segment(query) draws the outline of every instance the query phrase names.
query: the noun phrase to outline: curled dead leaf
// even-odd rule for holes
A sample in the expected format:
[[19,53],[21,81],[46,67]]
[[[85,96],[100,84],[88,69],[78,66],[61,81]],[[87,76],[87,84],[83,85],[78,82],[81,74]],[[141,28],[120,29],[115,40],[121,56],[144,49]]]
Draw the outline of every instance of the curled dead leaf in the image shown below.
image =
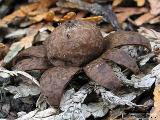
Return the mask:
[[52,68],[48,70],[44,73],[43,74],[40,79],[40,85],[42,90],[42,94],[44,94],[46,96],[47,100],[49,103],[49,104],[53,106],[56,105],[56,106],[59,105],[63,92],[65,88],[71,79],[72,79],[73,75],[78,72],[79,68],[75,67],[56,67]]

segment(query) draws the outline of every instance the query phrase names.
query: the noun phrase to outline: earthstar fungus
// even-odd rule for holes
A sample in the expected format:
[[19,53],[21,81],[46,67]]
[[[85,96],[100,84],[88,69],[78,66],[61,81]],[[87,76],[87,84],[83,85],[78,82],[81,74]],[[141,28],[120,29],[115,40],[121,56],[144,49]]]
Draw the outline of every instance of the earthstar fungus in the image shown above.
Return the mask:
[[31,70],[46,70],[42,75],[40,79],[41,90],[43,95],[45,95],[50,105],[54,106],[59,105],[64,89],[76,73],[83,69],[83,70],[90,79],[96,81],[98,84],[103,86],[110,90],[114,91],[118,89],[123,85],[122,81],[117,78],[109,63],[109,62],[113,62],[119,65],[123,66],[127,68],[134,73],[138,73],[139,71],[138,65],[134,59],[124,51],[121,48],[121,46],[130,45],[142,46],[146,48],[150,51],[151,47],[147,39],[139,34],[135,32],[119,31],[109,34],[107,37],[103,38],[99,28],[94,24],[89,22],[77,20],[71,20],[63,23],[55,29],[44,43],[43,45],[38,46],[34,46],[23,51],[19,54],[15,60],[16,66],[15,64],[14,69],[26,71]]

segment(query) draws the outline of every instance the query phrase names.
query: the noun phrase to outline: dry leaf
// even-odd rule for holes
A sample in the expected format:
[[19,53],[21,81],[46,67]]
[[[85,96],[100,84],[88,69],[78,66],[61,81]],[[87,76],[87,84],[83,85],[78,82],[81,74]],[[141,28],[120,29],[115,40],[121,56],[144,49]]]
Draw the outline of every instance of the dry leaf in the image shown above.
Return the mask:
[[122,0],[113,0],[112,6],[115,7],[122,3],[124,1]]
[[41,0],[38,2],[34,3],[22,6],[23,7],[19,7],[21,8],[17,10],[10,14],[11,15],[6,16],[1,20],[0,21],[0,26],[4,26],[9,23],[13,22],[14,19],[18,17],[19,18],[23,18],[27,16],[27,14],[33,11],[41,9],[45,9],[52,5],[52,4],[56,2],[56,0],[47,0],[43,1],[45,0]]
[[43,20],[50,21],[50,22],[54,20],[55,13],[51,11],[46,11],[48,12],[45,12],[41,14],[37,15],[33,17],[30,17],[30,20],[34,22],[33,23],[39,22]]
[[21,51],[24,47],[25,49],[31,47],[32,45],[32,41],[33,43],[34,38],[38,31],[42,26],[41,24],[39,24],[31,26],[29,30],[28,31],[28,35],[20,40],[21,41],[16,42],[11,45],[10,50],[7,54],[4,59],[4,63],[8,63],[19,53],[17,52]]
[[0,43],[0,60],[5,56],[8,51],[8,46],[7,46],[2,43]]
[[134,15],[136,15],[148,12],[148,9],[144,7],[142,8],[129,8],[117,7],[119,8],[115,8],[114,11],[114,12],[118,13],[116,14],[117,16],[117,20],[118,18],[119,23],[122,23],[131,16]]
[[17,99],[15,98],[26,97],[30,95],[33,96],[40,94],[40,88],[38,86],[32,85],[26,85],[22,83],[18,86],[8,86],[4,88],[6,90],[15,95],[14,96],[13,98],[14,98]]
[[26,15],[23,11],[19,10],[14,11],[12,14],[11,14],[7,16],[6,16],[1,20],[0,21],[0,26],[4,26],[9,23],[13,21],[14,19],[18,17],[19,18],[24,18]]
[[150,10],[151,14],[156,15],[158,15],[160,12],[160,0],[148,0],[149,4],[150,2],[151,12]]
[[145,0],[133,0],[137,3],[137,7],[138,5],[139,7],[144,5],[145,4]]
[[80,18],[80,20],[92,22],[98,22],[102,21],[103,17],[101,16],[94,16],[92,17]]
[[158,16],[154,18],[149,21],[150,24],[155,24],[160,23],[160,16]]
[[138,18],[133,22],[135,25],[140,26],[145,23],[150,22],[148,21],[155,17],[156,16],[152,15],[149,11],[148,13],[146,13]]
[[159,81],[160,83],[159,79],[160,81],[160,64],[158,65],[157,66],[153,68],[152,72],[152,76],[156,77],[156,80],[154,92],[153,91],[154,97],[154,106],[151,111],[150,114],[150,118],[148,119],[153,120],[159,120],[160,118],[160,113],[159,115],[160,111],[160,86]]

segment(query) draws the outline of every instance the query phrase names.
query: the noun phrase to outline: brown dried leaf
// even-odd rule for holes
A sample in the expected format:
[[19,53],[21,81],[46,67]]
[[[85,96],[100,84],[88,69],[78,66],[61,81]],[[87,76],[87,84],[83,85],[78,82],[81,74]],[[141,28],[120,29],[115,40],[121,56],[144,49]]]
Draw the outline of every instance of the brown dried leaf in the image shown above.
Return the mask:
[[144,7],[140,8],[128,8],[124,7],[126,8],[122,7],[118,7],[114,9],[114,12],[118,13],[116,15],[119,22],[120,23],[122,23],[131,16],[134,15],[136,15],[148,12],[148,9]]
[[143,6],[145,4],[145,0],[133,0],[138,4],[136,5],[140,7]]
[[135,25],[140,26],[143,24],[148,22],[156,16],[154,15],[149,12],[147,13],[146,13],[138,18],[134,21],[133,22]]
[[43,1],[45,0],[41,0],[38,2],[34,3],[22,6],[23,7],[19,7],[21,8],[17,10],[10,14],[11,15],[6,16],[1,20],[0,21],[0,26],[4,26],[6,24],[13,22],[14,19],[17,18],[17,17],[22,19],[23,18],[27,16],[30,12],[41,9],[45,9],[47,8],[56,2],[58,0],[47,0]]
[[88,64],[84,69],[85,72],[90,79],[95,81],[99,84],[111,90],[117,91],[115,90],[119,89],[122,85],[122,82],[117,78],[112,69],[105,61],[105,60],[98,58],[100,59],[97,59]]
[[103,17],[101,16],[91,16],[93,17],[80,18],[80,20],[92,22],[98,22],[102,21]]
[[160,0],[148,0],[149,4],[150,2],[151,12],[150,10],[151,14],[156,15],[158,15],[160,12]]
[[8,46],[7,46],[2,43],[0,43],[0,60],[3,59],[4,55],[5,56],[9,49]]
[[40,85],[42,90],[42,94],[46,96],[48,101],[51,106],[59,105],[59,104],[61,100],[62,95],[65,88],[74,75],[79,71],[79,68],[75,67],[65,67],[67,68],[63,67],[64,68],[60,67],[56,67],[52,68],[48,70],[44,73],[43,74],[40,79]]
[[115,7],[122,3],[124,1],[122,0],[113,0],[112,6]]
[[102,58],[106,60],[110,60],[120,65],[124,66],[134,72],[134,73],[138,73],[139,71],[138,65],[137,65],[136,61],[127,54],[127,53],[120,49],[111,49],[113,50],[109,50],[105,52],[102,56]]
[[24,18],[26,15],[23,11],[19,10],[14,11],[12,14],[11,14],[7,16],[6,16],[2,19],[0,21],[0,27],[3,26],[4,26],[9,23],[10,23],[16,18]]
[[148,39],[136,32],[130,31],[119,31],[112,33],[105,37],[106,41],[106,44],[108,48],[109,49],[126,45],[134,45],[143,46],[147,48],[149,50],[151,50],[151,46],[148,40]]
[[10,50],[7,54],[4,59],[4,63],[8,63],[19,53],[17,52],[21,51],[24,47],[25,49],[31,47],[32,45],[32,41],[33,43],[34,38],[38,31],[42,26],[42,24],[36,24],[38,25],[34,25],[30,27],[28,31],[27,36],[23,38],[19,41],[12,44],[10,48]]
[[70,12],[68,13],[59,21],[63,22],[69,20],[75,19],[76,15],[76,13],[74,12]]
[[15,65],[13,69],[18,70],[24,71],[33,70],[45,70],[49,68],[50,66],[47,61],[48,60],[44,58],[40,58],[32,57],[34,58],[30,58],[22,60]]
[[153,93],[154,95],[154,109],[153,107],[150,113],[150,117],[149,120],[159,120],[160,118],[160,114],[159,116],[160,110],[160,85],[156,85],[156,86]]

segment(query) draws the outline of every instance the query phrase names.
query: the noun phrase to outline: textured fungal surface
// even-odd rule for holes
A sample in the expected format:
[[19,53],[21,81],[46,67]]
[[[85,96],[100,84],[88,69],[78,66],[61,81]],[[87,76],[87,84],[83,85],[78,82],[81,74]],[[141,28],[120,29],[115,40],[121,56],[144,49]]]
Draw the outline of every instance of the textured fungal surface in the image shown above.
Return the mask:
[[50,36],[47,41],[46,47],[47,51],[47,55],[49,59],[53,65],[58,62],[55,61],[64,62],[65,62],[66,65],[75,66],[80,66],[85,64],[99,56],[100,56],[104,49],[104,41],[98,27],[92,23],[83,21],[73,20],[64,23],[56,28],[54,31]]
[[143,36],[135,32],[129,31],[117,31],[117,32],[109,34],[105,39],[106,41],[107,46],[108,44],[107,48],[110,49],[116,47],[118,47],[126,45],[134,45],[143,46],[149,49],[150,50],[151,50],[151,46],[147,39],[148,38],[146,38]]
[[40,83],[42,90],[42,94],[44,94],[47,98],[48,101],[50,105],[59,105],[64,89],[67,85],[68,83],[72,78],[77,71],[78,73],[79,68],[75,67],[56,67],[52,68],[48,70],[41,76]]

